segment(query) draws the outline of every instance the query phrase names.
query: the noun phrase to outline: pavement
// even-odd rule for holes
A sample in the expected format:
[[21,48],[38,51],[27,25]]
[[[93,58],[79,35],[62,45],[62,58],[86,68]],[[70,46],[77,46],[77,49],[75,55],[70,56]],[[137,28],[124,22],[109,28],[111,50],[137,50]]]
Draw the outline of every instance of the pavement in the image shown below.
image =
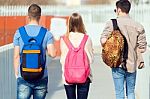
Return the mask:
[[[91,66],[92,71],[93,75],[93,82],[91,83],[89,95],[88,99],[115,99],[113,83],[112,79],[111,74],[110,68],[106,66],[105,65],[102,61],[100,57],[100,49],[98,48],[94,48],[95,54],[95,58],[94,62]],[[13,61],[12,59],[13,55],[13,46],[12,44],[4,47],[2,47],[0,49],[0,60],[1,58],[0,67],[0,80],[1,78],[0,85],[0,99],[16,99],[16,91],[14,90],[17,90],[16,81],[14,74],[14,70],[12,65]],[[63,83],[62,82],[62,78],[61,65],[58,58],[52,60],[50,57],[47,57],[47,63],[49,76],[48,93],[46,99],[66,99],[66,97]],[[99,54],[96,54],[97,53]]]
[[[94,48],[94,62],[91,66],[93,77],[93,82],[91,83],[89,95],[88,99],[115,99],[114,87],[112,78],[111,73],[111,69],[103,63],[103,62],[100,56],[101,50],[98,46],[97,48]],[[13,45],[9,45],[0,48],[0,60],[1,58],[0,67],[0,80],[1,78],[0,85],[0,99],[16,99],[16,91],[15,91],[17,87],[16,84],[16,80],[14,74],[14,70],[12,65],[13,61],[12,59],[13,55]],[[54,59],[48,58],[47,61],[48,70],[49,76],[48,93],[46,99],[66,99],[66,97],[61,75],[62,75],[61,69],[61,65],[59,61],[59,58]],[[136,95],[136,99],[150,99],[150,48],[147,48],[147,50],[143,55],[145,64],[145,68],[138,70],[137,71],[136,92],[135,90]]]
[[[114,87],[112,78],[111,73],[111,69],[103,63],[101,57],[100,59],[100,54],[95,54],[94,58],[94,62],[91,66],[93,77],[93,81],[90,86],[90,89],[88,99],[115,99]],[[59,58],[53,60],[52,61],[48,61],[49,78],[48,93],[46,99],[66,99],[66,97],[61,75],[62,74],[61,69],[61,65],[59,61]],[[47,60],[52,60],[50,59],[49,59]]]

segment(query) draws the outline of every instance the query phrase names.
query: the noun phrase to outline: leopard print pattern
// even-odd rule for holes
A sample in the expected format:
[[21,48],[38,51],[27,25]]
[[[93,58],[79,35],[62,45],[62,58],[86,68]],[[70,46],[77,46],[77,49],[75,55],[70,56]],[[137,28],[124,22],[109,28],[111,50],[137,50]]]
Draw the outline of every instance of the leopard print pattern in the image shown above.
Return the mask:
[[114,30],[110,35],[107,40],[102,49],[102,58],[105,64],[111,67],[111,68],[113,67],[117,67],[121,64],[122,60],[122,53],[124,45],[124,39],[122,35],[119,30]]

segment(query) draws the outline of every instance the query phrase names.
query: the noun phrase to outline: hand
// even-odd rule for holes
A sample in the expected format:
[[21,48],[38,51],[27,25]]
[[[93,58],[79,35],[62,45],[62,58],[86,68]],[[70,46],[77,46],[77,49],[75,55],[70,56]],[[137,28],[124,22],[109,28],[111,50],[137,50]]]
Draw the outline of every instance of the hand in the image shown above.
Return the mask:
[[140,69],[144,68],[144,62],[140,62],[140,66],[139,64],[138,69]]
[[15,71],[15,77],[17,80],[18,76],[18,71]]

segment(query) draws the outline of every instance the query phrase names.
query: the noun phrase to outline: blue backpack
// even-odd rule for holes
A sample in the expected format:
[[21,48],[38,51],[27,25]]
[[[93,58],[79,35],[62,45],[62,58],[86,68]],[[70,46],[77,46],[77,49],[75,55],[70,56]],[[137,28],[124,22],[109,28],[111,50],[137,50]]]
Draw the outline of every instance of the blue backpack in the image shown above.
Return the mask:
[[21,76],[25,79],[23,80],[32,81],[38,80],[42,78],[44,74],[45,65],[46,61],[46,55],[44,55],[43,50],[44,50],[42,46],[43,40],[47,31],[45,28],[41,27],[39,34],[35,37],[30,37],[27,33],[24,27],[20,27],[19,30],[21,37],[24,43],[22,50],[20,54],[20,66]]

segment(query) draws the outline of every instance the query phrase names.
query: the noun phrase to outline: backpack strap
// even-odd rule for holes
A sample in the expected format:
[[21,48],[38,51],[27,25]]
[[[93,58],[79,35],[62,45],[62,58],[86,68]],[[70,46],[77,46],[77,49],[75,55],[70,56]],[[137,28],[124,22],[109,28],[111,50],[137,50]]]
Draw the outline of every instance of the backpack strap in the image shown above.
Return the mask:
[[[62,36],[63,39],[69,49],[71,48],[75,48],[74,47],[68,38],[64,36]],[[79,48],[84,48],[86,42],[88,38],[88,35],[84,35],[84,36],[79,46]]]
[[24,26],[23,26],[19,28],[19,32],[24,43],[25,44],[27,44],[29,40],[31,37],[29,37],[26,31]]
[[[123,54],[123,58],[122,56],[123,60],[124,66],[126,66],[126,61],[128,57],[128,45],[126,37],[120,32],[124,39],[124,43]],[[119,30],[120,31],[119,27],[117,23],[117,20],[115,19],[111,19],[113,24],[113,29],[115,30]]]
[[40,30],[39,34],[35,37],[30,37],[27,33],[24,26],[23,26],[19,28],[19,31],[22,39],[24,43],[24,44],[28,44],[30,40],[33,40],[31,39],[36,40],[36,41],[40,46],[42,43],[44,38],[47,31],[45,28],[41,27]]
[[120,30],[118,24],[117,25],[117,20],[115,19],[111,19],[113,24],[113,30]]
[[47,29],[43,27],[41,27],[39,33],[35,38],[37,41],[39,45],[41,45],[44,39],[45,35],[47,31]]
[[85,34],[79,46],[80,48],[84,48],[85,45],[88,38],[88,35]]
[[62,38],[69,49],[72,47],[70,40],[65,36],[60,37]]

